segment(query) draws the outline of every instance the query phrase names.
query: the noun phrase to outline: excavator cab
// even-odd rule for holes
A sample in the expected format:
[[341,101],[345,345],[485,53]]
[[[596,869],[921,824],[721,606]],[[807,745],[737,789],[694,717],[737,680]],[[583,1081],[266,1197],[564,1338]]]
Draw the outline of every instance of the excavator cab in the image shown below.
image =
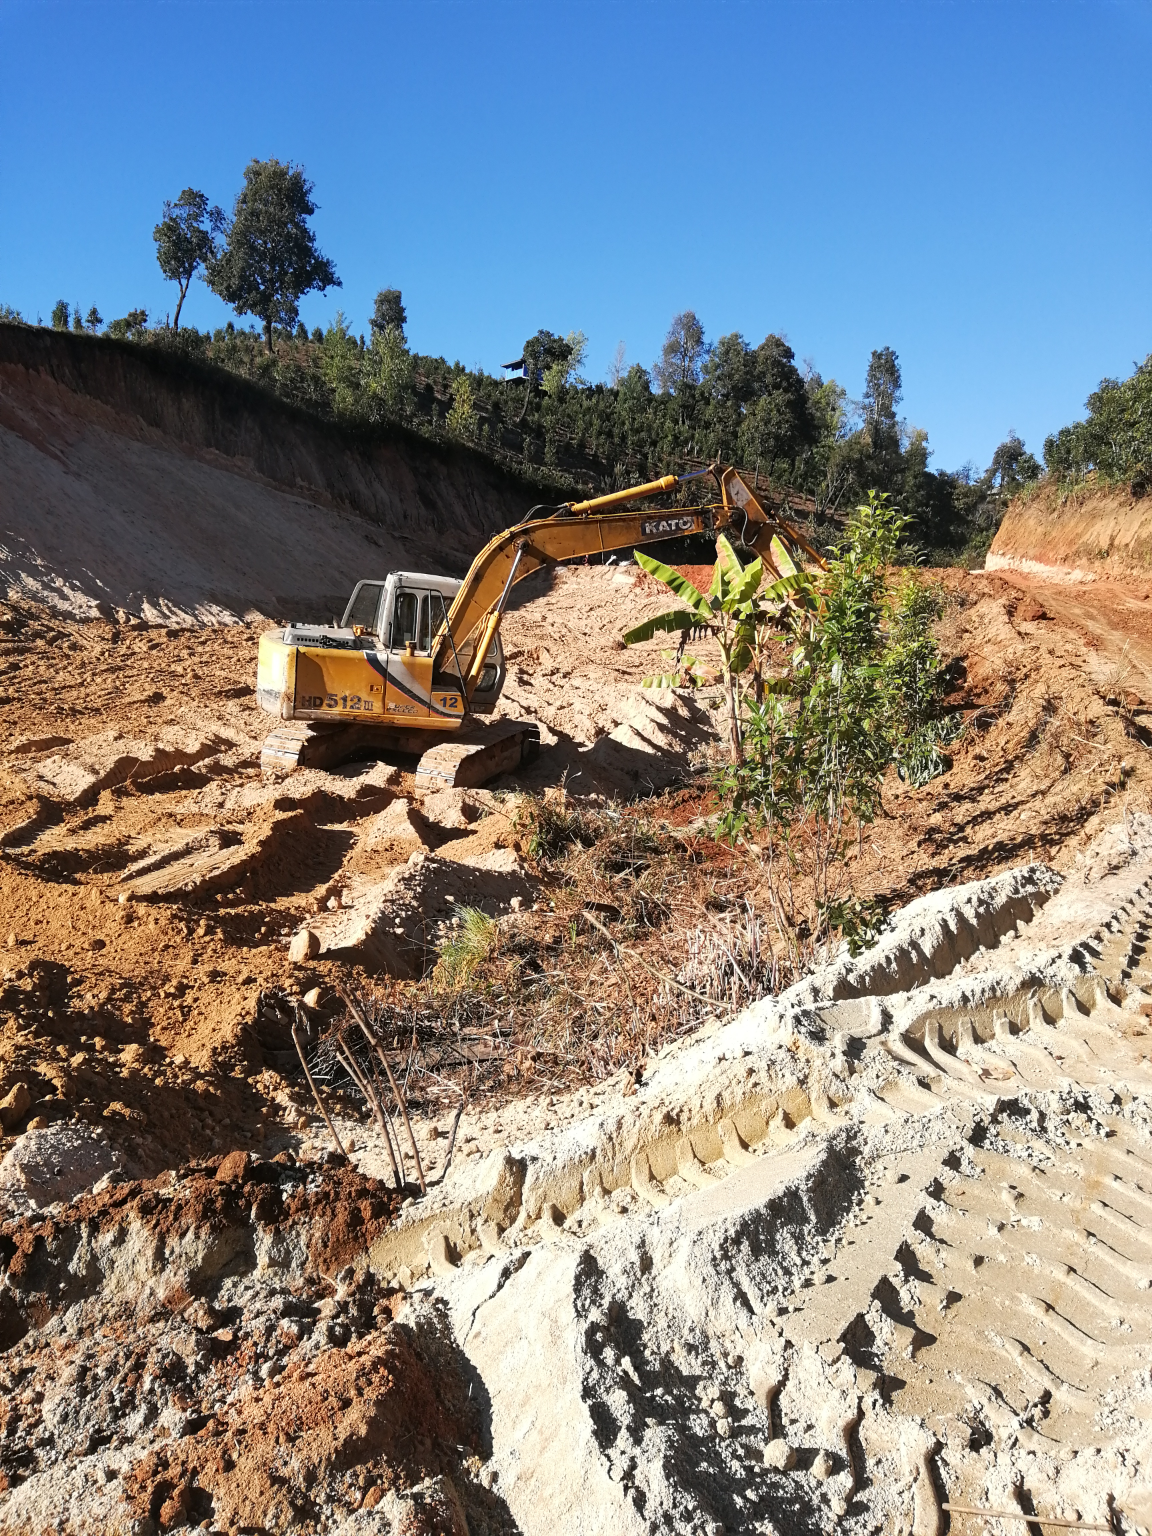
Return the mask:
[[506,674],[499,634],[491,642],[472,698],[466,699],[462,678],[467,676],[476,639],[467,636],[435,658],[436,639],[445,633],[447,612],[460,585],[455,579],[422,573],[395,572],[383,580],[363,580],[355,586],[338,626],[292,624],[261,636],[257,696],[260,706],[285,721],[323,721],[367,724],[367,716],[385,726],[454,729],[469,714],[489,714],[498,700]]

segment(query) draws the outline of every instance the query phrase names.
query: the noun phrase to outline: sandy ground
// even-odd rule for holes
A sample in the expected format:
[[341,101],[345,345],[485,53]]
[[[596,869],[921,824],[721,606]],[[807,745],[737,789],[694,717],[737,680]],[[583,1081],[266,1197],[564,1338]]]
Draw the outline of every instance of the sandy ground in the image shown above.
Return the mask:
[[325,607],[347,596],[358,577],[412,562],[411,547],[358,518],[262,480],[218,455],[195,456],[140,428],[130,434],[118,415],[91,402],[84,412],[70,392],[7,390],[0,381],[0,571],[13,591],[84,618],[118,609],[164,624],[234,623],[248,614],[278,618],[329,617]]
[[[396,1218],[381,1148],[361,1106],[337,1095],[331,1102],[365,1183],[347,1194],[298,1070],[290,1032],[293,1002],[318,987],[322,1010],[336,980],[378,987],[378,963],[354,945],[292,963],[293,936],[355,921],[378,899],[390,919],[422,915],[425,959],[431,960],[456,890],[528,934],[547,917],[552,878],[526,848],[515,804],[520,788],[622,798],[657,790],[641,814],[683,840],[686,861],[717,845],[695,825],[710,806],[705,787],[683,788],[717,732],[711,698],[641,689],[661,649],[624,650],[617,636],[665,599],[632,571],[592,566],[556,573],[547,591],[526,590],[505,624],[511,674],[501,712],[540,720],[546,750],[527,778],[476,797],[420,802],[407,759],[266,785],[257,764],[266,723],[252,703],[255,633],[243,626],[186,630],[132,622],[75,623],[17,597],[0,612],[3,799],[0,803],[0,1109],[7,1174],[0,1321],[11,1375],[0,1529],[174,1528],[192,1523],[241,1530],[263,1499],[267,1529],[327,1529],[376,1509],[394,1530],[539,1530],[490,1439],[515,1404],[473,1411],[453,1397],[454,1371],[509,1372],[503,1343],[460,1360],[464,1334],[418,1295],[421,1273],[463,1274],[455,1238],[363,1264]],[[952,703],[970,719],[949,773],[921,791],[887,782],[884,811],[849,866],[855,889],[894,906],[1038,861],[1071,878],[1102,835],[1150,808],[1152,719],[1145,599],[1109,586],[1042,588],[1025,578],[950,574],[940,644],[957,662]],[[681,1530],[823,1531],[853,1507],[836,1438],[803,1431],[803,1370],[835,1374],[834,1348],[820,1367],[794,1360],[785,1419],[802,1450],[799,1483],[733,1502],[740,1476],[725,1462],[708,1527],[703,1492],[643,1494]],[[519,1191],[501,1218],[501,1150],[547,1135],[602,1137],[594,1116],[645,1095],[629,1072],[557,1094],[518,1076],[466,1106],[456,1141],[458,1177],[496,1179],[480,1201],[496,1236],[514,1221]],[[949,1386],[964,1354],[957,1342],[940,1372],[909,1370],[895,1428],[877,1409],[872,1479],[889,1454],[912,1500],[941,1477],[904,1421],[962,1412]],[[896,1094],[899,1133],[868,1151],[866,1179],[879,1188],[911,1158],[932,1061],[921,1060]],[[674,1149],[602,1180],[604,1191],[644,1189],[675,1206],[705,1177]],[[999,1129],[981,1152],[950,1127],[933,1166],[992,1180],[959,1201],[971,1214],[1014,1154]],[[1088,1117],[1104,1140],[1116,1109],[1094,1077],[1079,1097],[1051,1083],[1036,1115]],[[817,1120],[831,1056],[814,1035],[790,1106],[791,1129]],[[888,1309],[897,1349],[952,1283],[925,1255],[916,1297]],[[417,1379],[427,1418],[415,1452],[398,1448],[387,1384]],[[325,1258],[309,1235],[316,1200],[358,1211],[365,1230]],[[443,1168],[450,1097],[418,1111],[415,1136],[428,1171]],[[757,859],[724,855],[711,877],[719,894],[762,900]],[[65,1422],[46,1375],[74,1356],[73,1381],[108,1382]],[[699,1360],[698,1379],[735,1413],[736,1365]],[[1032,1408],[1008,1394],[1018,1447],[1042,1432],[1044,1377]],[[669,1114],[708,1098],[706,1070],[660,1100]],[[577,1206],[560,1181],[531,1219],[564,1224]],[[661,1453],[640,1434],[613,1485],[640,1487],[627,1461],[655,1465]],[[985,1501],[1015,1494],[967,1465],[959,1485]],[[602,974],[606,1034],[627,981],[609,964]],[[651,1388],[640,1346],[616,1339],[612,1354]],[[882,1529],[896,1507],[868,1502],[851,1529]],[[797,1259],[779,1304],[797,1306],[811,1277]],[[660,931],[644,953],[674,966],[676,935]],[[1133,1157],[1151,1158],[1139,1116],[1122,1133]],[[860,1241],[839,1217],[819,1223],[820,1241]],[[1147,1306],[1137,1288],[1123,1312],[1142,1339]],[[904,1214],[880,1258],[888,1263],[921,1209]],[[865,1350],[852,1369],[900,1373]],[[832,1417],[848,1386],[821,1379]],[[611,1502],[598,1529],[632,1529]],[[465,1196],[449,1181],[439,1210],[458,1211]],[[179,1204],[156,1247],[156,1211]],[[90,1324],[103,1340],[96,1354],[77,1343]],[[993,1395],[974,1442],[1005,1406]],[[938,1176],[915,1165],[918,1195]],[[1100,1478],[1080,1497],[1100,1509]],[[221,1158],[248,1153],[217,1178]],[[603,1264],[634,1265],[623,1248]]]

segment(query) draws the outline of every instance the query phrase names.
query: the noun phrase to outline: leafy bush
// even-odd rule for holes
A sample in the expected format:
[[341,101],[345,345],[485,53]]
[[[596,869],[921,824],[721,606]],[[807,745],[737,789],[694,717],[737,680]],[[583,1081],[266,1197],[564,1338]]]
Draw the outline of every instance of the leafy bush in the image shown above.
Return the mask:
[[883,670],[888,696],[888,712],[893,738],[893,755],[901,778],[920,788],[952,764],[943,747],[959,733],[960,719],[942,717],[941,704],[946,688],[945,675],[931,627],[943,611],[943,594],[938,586],[907,578],[895,595],[883,658]]
[[939,591],[909,578],[892,594],[888,574],[909,519],[874,492],[850,517],[844,542],[836,548],[825,573],[807,577],[815,602],[781,609],[778,621],[794,646],[784,675],[767,681],[764,700],[747,706],[743,757],[718,773],[718,789],[727,808],[719,825],[730,838],[754,827],[765,831],[771,881],[778,851],[795,862],[795,847],[802,838],[808,850],[819,927],[868,932],[868,915],[844,907],[837,887],[850,826],[859,831],[878,814],[883,775],[893,759],[911,782],[924,783],[947,763],[941,748],[950,731],[940,717],[944,682],[931,625],[942,609]]
[[875,898],[869,899],[851,896],[846,898],[828,900],[821,909],[820,917],[829,930],[839,930],[851,955],[854,959],[877,941],[887,922],[887,913],[883,902]]
[[1127,380],[1105,379],[1087,401],[1088,418],[1064,427],[1044,441],[1044,459],[1048,471],[1061,480],[1075,480],[1095,470],[1104,480],[1146,483],[1152,471],[1152,353]]

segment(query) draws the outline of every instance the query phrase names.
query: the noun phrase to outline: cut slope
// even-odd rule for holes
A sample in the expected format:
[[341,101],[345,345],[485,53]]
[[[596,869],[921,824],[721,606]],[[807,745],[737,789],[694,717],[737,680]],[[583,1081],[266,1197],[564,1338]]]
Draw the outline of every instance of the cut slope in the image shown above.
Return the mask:
[[1051,579],[1080,581],[1129,576],[1152,577],[1152,499],[1134,497],[1127,486],[1086,486],[1063,497],[1056,485],[1044,485],[1034,496],[1012,500],[985,562],[988,570],[1012,569]]
[[0,329],[0,569],[10,585],[81,615],[118,607],[170,624],[228,622],[247,614],[324,619],[345,600],[355,580],[397,567],[462,572],[486,538],[524,514],[539,494],[467,448],[429,443],[397,428],[351,434],[280,402],[253,385],[151,348],[4,324]]

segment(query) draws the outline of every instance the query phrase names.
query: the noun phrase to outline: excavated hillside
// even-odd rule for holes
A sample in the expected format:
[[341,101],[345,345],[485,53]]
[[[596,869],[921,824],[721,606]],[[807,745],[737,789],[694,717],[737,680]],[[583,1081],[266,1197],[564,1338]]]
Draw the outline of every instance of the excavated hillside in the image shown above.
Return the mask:
[[360,577],[398,568],[463,574],[479,545],[545,497],[464,446],[432,444],[397,427],[352,433],[294,408],[247,382],[151,347],[0,323],[0,570],[11,588],[81,616],[126,614],[169,624],[230,622],[243,615],[328,620]]
[[947,573],[939,638],[963,725],[946,772],[922,788],[886,778],[881,813],[847,857],[852,892],[891,914],[863,952],[783,949],[773,900],[807,901],[801,873],[770,871],[759,845],[718,840],[710,779],[724,720],[718,690],[641,687],[663,664],[658,643],[625,650],[619,634],[667,605],[667,593],[633,568],[577,567],[526,582],[506,620],[506,714],[539,722],[543,749],[532,768],[477,791],[420,792],[404,757],[265,780],[253,686],[256,626],[234,620],[343,590],[367,548],[386,570],[421,534],[420,486],[461,556],[527,502],[466,455],[427,456],[408,439],[351,445],[249,389],[221,397],[183,377],[152,400],[127,350],[50,337],[54,350],[0,363],[0,532],[9,583],[0,622],[0,1533],[327,1532],[337,1536],[635,1536],[1049,1530],[1049,1523],[1135,1534],[1152,1526],[1152,659],[1143,589],[1039,582],[1026,572]]
[[1152,587],[1152,498],[1144,494],[1137,495],[1127,486],[1103,486],[1091,482],[1071,490],[1046,481],[1031,494],[1011,501],[987,557],[986,569],[1023,571],[1041,579],[1079,582],[1118,579],[1131,581],[1139,592]]

